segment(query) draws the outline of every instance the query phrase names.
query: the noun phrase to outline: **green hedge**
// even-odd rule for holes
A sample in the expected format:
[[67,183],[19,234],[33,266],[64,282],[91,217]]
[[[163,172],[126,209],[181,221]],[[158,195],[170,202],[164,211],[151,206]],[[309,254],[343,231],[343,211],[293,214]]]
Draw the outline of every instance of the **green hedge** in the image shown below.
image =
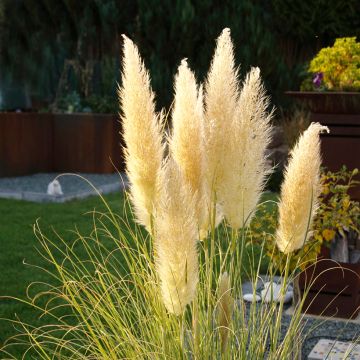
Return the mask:
[[[121,33],[126,33],[137,42],[147,65],[151,71],[153,84],[160,106],[170,106],[172,97],[172,81],[180,60],[185,56],[202,81],[208,68],[214,47],[214,40],[224,27],[230,27],[236,46],[236,55],[243,75],[252,66],[260,66],[268,90],[277,106],[286,106],[287,100],[282,93],[289,89],[298,89],[301,81],[301,70],[305,64],[321,47],[331,45],[337,36],[359,36],[360,28],[360,2],[356,0],[320,0],[314,1],[268,0],[85,0],[80,2],[67,0],[0,0],[0,8],[3,14],[0,18],[0,56],[1,68],[11,75],[8,80],[28,84],[32,92],[53,99],[59,90],[58,84],[63,73],[65,59],[76,60],[82,72],[93,66],[92,78],[85,87],[78,72],[78,81],[70,81],[61,91],[78,91],[81,96],[100,95],[115,96],[115,87],[107,78],[119,79],[119,68],[121,48]],[[117,65],[104,81],[101,65],[107,59],[111,59]]]

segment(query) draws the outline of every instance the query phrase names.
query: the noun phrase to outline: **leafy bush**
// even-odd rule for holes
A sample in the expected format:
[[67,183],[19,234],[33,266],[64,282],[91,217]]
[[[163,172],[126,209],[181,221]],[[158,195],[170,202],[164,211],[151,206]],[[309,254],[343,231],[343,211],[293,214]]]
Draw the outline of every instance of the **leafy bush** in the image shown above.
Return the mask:
[[108,96],[92,95],[82,100],[80,96],[76,91],[74,91],[59,99],[58,102],[56,111],[68,113],[107,113],[115,114],[119,111],[117,102],[116,97],[112,96]]
[[[282,93],[286,90],[298,88],[301,80],[299,72],[305,61],[312,57],[319,47],[328,45],[338,36],[359,36],[358,0],[320,0],[315,2],[295,2],[291,0],[229,0],[219,1],[205,0],[201,1],[167,0],[89,0],[83,3],[58,0],[18,1],[2,0],[3,15],[0,19],[0,62],[3,73],[9,73],[13,79],[29,86],[31,91],[41,95],[51,102],[57,93],[58,83],[63,71],[65,60],[77,60],[84,68],[87,62],[101,61],[107,57],[120,57],[120,34],[125,33],[142,45],[142,51],[152,72],[153,86],[159,97],[160,108],[171,104],[171,84],[179,59],[186,57],[192,60],[192,66],[202,80],[207,68],[212,46],[212,40],[224,26],[231,27],[237,47],[236,56],[244,75],[252,65],[260,66],[266,85],[275,104],[286,105],[287,97]],[[74,89],[83,95],[80,89]],[[26,24],[20,19],[27,19]],[[112,94],[99,92],[108,96]]]
[[58,100],[57,109],[58,110],[68,113],[81,112],[83,112],[83,109],[80,96],[76,91],[73,91]]
[[87,98],[83,101],[84,105],[85,106],[93,113],[108,113],[115,114],[119,112],[119,108],[117,100],[115,96],[109,96],[111,95],[106,96],[92,95],[91,96]]
[[308,70],[310,73],[310,77],[307,77],[302,84],[301,90],[325,90],[334,91],[338,90],[345,91],[360,91],[360,43],[356,41],[356,37],[350,37],[348,38],[340,38],[336,39],[333,47],[327,47],[320,50],[320,51],[310,63]]

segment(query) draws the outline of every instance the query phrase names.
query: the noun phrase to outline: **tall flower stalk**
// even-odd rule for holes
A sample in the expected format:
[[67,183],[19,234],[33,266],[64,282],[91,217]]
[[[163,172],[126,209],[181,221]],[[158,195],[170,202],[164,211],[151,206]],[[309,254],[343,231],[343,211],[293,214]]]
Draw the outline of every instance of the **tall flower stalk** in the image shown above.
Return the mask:
[[[238,72],[235,65],[234,51],[229,29],[224,29],[216,42],[216,48],[205,84],[205,119],[204,123],[205,143],[205,149],[208,161],[207,164],[207,175],[212,194],[216,196],[217,189],[224,179],[224,172],[232,170],[225,167],[231,166],[226,160],[228,152],[228,140],[232,130],[231,123],[235,113],[239,95]],[[212,199],[216,202],[216,198]]]
[[310,235],[312,221],[316,213],[318,206],[318,199],[321,190],[320,177],[320,167],[321,163],[320,146],[320,133],[324,131],[330,131],[327,127],[323,126],[318,123],[312,123],[306,131],[301,136],[290,153],[290,158],[286,169],[283,183],[281,187],[281,193],[279,207],[279,223],[276,235],[277,246],[283,253],[288,254],[303,247]]
[[150,77],[140,56],[137,48],[131,40],[123,35],[124,42],[123,51],[124,51],[123,66],[122,86],[119,90],[119,95],[122,111],[122,117],[123,135],[126,145],[125,151],[126,169],[130,184],[130,189],[131,199],[137,220],[151,232],[151,218],[154,211],[155,203],[158,196],[159,176],[164,153],[164,148],[162,142],[162,120],[161,115],[155,113],[154,93],[151,88],[150,81]]
[[255,212],[256,206],[262,193],[267,176],[270,172],[266,162],[266,150],[270,141],[272,112],[268,112],[269,100],[265,94],[265,90],[260,77],[260,72],[259,68],[253,68],[247,75],[242,87],[235,111],[229,125],[230,131],[227,141],[228,148],[224,162],[224,168],[222,181],[219,185],[218,196],[224,215],[232,228],[237,229],[249,224]]
[[221,345],[221,352],[225,355],[227,348],[228,340],[232,318],[234,304],[234,300],[231,295],[231,289],[230,278],[227,271],[220,276],[218,290],[217,294],[218,298],[217,311],[217,320],[219,328]]
[[155,256],[159,277],[161,284],[161,290],[164,303],[169,312],[179,315],[184,311],[186,305],[190,303],[194,298],[198,281],[198,259],[197,244],[198,236],[197,225],[195,215],[195,207],[194,198],[184,179],[181,171],[177,164],[170,158],[163,167],[159,205],[155,213],[154,220],[154,226],[155,230],[154,234],[156,251]]
[[178,68],[178,72],[175,78],[175,95],[174,106],[172,114],[172,132],[169,145],[171,155],[182,171],[185,179],[195,200],[195,214],[201,239],[207,235],[209,217],[209,208],[210,204],[209,193],[206,176],[206,158],[204,150],[203,111],[203,98],[202,89],[197,86],[194,73],[189,68],[186,60],[183,60]]

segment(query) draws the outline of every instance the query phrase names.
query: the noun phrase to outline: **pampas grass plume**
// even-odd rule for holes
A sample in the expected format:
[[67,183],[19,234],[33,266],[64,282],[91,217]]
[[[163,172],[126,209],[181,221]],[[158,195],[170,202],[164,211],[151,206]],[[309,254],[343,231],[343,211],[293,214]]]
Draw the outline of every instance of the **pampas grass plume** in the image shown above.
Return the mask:
[[198,89],[194,74],[189,68],[186,60],[183,60],[178,68],[178,72],[175,78],[175,96],[174,107],[172,115],[172,134],[170,140],[170,151],[173,158],[182,171],[186,180],[195,199],[196,205],[195,214],[198,224],[199,230],[202,236],[207,233],[207,225],[209,202],[206,181],[204,174],[205,168],[205,164],[203,124],[203,105],[202,88]]
[[159,175],[164,152],[162,143],[161,126],[161,119],[155,112],[154,95],[151,89],[149,75],[141,59],[137,48],[129,38],[123,35],[124,43],[124,53],[123,64],[122,87],[119,91],[119,96],[121,103],[123,112],[122,117],[123,135],[126,145],[125,154],[127,173],[130,183],[130,188],[131,200],[133,204],[137,221],[142,224],[151,232],[151,217],[154,210],[154,205],[157,198]]
[[235,114],[229,127],[231,131],[227,140],[229,144],[228,152],[223,163],[224,171],[223,180],[219,187],[218,196],[218,200],[221,204],[224,215],[232,228],[237,229],[249,224],[254,213],[264,187],[266,178],[270,171],[267,167],[265,152],[271,138],[271,127],[270,123],[273,112],[266,112],[270,101],[265,94],[265,90],[261,80],[259,68],[252,68],[250,72],[246,76],[237,105]]
[[204,124],[205,138],[205,144],[207,159],[207,173],[212,192],[216,192],[218,184],[222,183],[223,177],[223,160],[227,156],[228,148],[228,137],[231,131],[230,123],[234,115],[235,110],[238,97],[238,72],[235,67],[234,50],[230,35],[230,30],[225,28],[217,40],[215,51],[205,85],[205,120]]
[[231,295],[231,291],[230,278],[227,272],[224,272],[220,277],[217,298],[218,296],[218,311],[217,315],[220,334],[221,342],[222,353],[225,353],[227,344],[228,337],[230,329],[229,329],[231,321],[234,304],[234,300]]
[[186,306],[194,299],[198,280],[197,237],[198,239],[197,225],[195,220],[194,199],[188,186],[184,179],[180,169],[173,159],[169,158],[162,171],[161,182],[161,188],[159,204],[154,217],[155,239],[155,253],[158,273],[161,285],[161,291],[164,303],[168,311],[177,315],[181,314]]
[[277,246],[283,253],[287,254],[292,252],[301,248],[309,237],[312,220],[318,208],[318,197],[321,189],[320,180],[320,167],[321,163],[320,148],[320,138],[319,134],[324,131],[330,132],[328,128],[323,126],[318,123],[312,123],[309,127],[300,137],[291,152],[289,162],[285,170],[285,174],[283,183],[281,187],[281,194],[279,206],[279,223],[276,235]]

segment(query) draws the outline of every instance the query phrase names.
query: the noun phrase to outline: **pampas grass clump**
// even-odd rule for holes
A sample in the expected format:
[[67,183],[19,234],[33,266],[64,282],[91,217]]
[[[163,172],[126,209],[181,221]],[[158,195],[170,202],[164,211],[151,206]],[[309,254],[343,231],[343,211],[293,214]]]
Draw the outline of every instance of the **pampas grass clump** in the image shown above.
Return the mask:
[[[54,241],[45,236],[37,225],[34,230],[41,243],[44,257],[54,267],[43,271],[54,274],[57,284],[42,285],[39,293],[21,302],[33,307],[50,317],[50,325],[38,328],[15,320],[15,326],[23,330],[0,350],[9,359],[18,359],[11,352],[12,347],[20,346],[24,355],[39,359],[223,359],[263,359],[276,360],[297,358],[293,348],[302,343],[301,301],[296,308],[287,332],[281,336],[283,299],[278,307],[276,303],[246,304],[242,298],[242,284],[246,259],[249,264],[246,269],[255,289],[259,280],[264,248],[258,256],[253,248],[245,247],[246,229],[255,213],[269,170],[266,166],[265,150],[270,140],[270,122],[272,114],[258,68],[251,69],[242,84],[239,80],[229,28],[224,30],[217,40],[215,53],[204,86],[197,82],[185,59],[181,62],[175,80],[175,98],[172,113],[172,129],[168,138],[164,134],[162,115],[155,112],[154,94],[150,86],[150,78],[137,48],[130,39],[124,36],[123,80],[119,95],[121,104],[127,172],[130,184],[129,195],[137,224],[132,224],[129,209],[124,219],[113,213],[103,197],[99,194],[107,210],[104,214],[93,212],[93,230],[86,236],[75,231],[76,241],[72,243],[59,237]],[[291,253],[305,243],[317,204],[320,159],[319,132],[326,129],[319,124],[312,124],[299,140],[292,152],[281,193],[279,226],[276,235],[278,246],[286,258],[281,294],[285,294],[291,274],[289,268]],[[276,270],[270,261],[270,280]],[[78,253],[79,246],[85,250],[82,258]],[[221,213],[225,215],[225,221],[219,222]],[[58,252],[64,259],[56,260]]]

